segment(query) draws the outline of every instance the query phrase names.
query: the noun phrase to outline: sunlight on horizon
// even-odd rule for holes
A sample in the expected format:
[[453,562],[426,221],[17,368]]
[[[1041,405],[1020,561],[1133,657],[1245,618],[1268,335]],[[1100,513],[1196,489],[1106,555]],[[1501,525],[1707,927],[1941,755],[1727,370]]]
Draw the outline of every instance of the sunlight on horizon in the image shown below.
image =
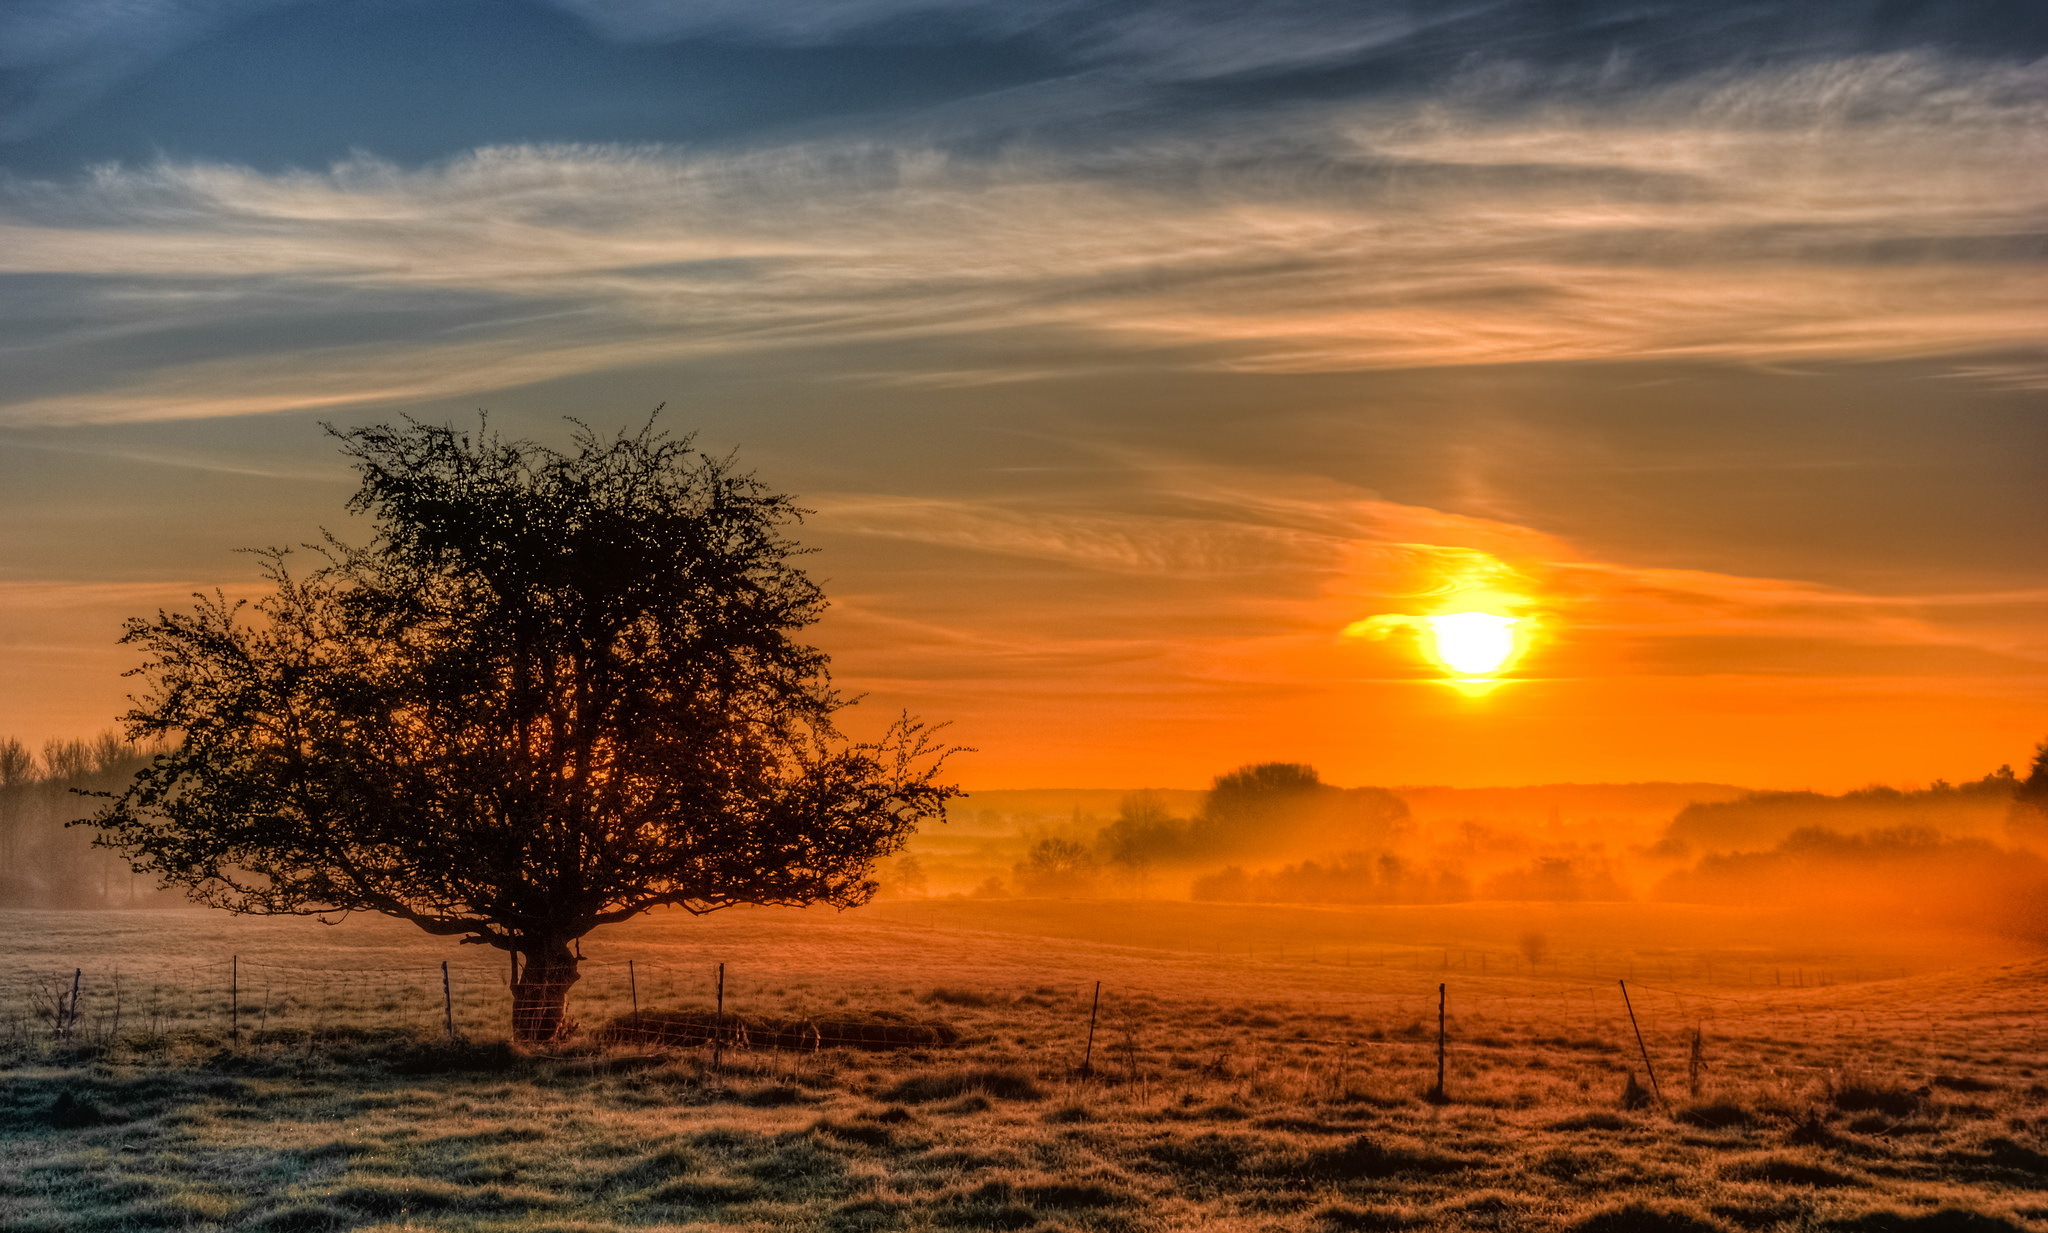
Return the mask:
[[1514,628],[1520,619],[1481,612],[1462,612],[1428,617],[1433,656],[1443,665],[1464,677],[1486,677],[1497,671],[1513,657],[1516,647]]

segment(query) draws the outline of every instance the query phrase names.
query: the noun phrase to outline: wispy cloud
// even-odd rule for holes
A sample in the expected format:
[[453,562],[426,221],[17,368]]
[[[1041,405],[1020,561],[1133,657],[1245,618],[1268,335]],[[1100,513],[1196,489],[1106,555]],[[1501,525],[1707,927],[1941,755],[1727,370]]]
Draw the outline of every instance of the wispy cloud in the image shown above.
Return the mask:
[[[851,620],[888,645],[857,652],[889,663],[891,678],[930,668],[936,679],[1025,677],[1061,663],[1089,673],[1090,687],[1109,687],[1119,675],[1104,660],[1129,663],[1133,689],[1148,680],[1252,682],[1316,690],[1347,673],[1419,678],[1434,671],[1403,641],[1345,646],[1358,632],[1407,629],[1423,616],[1505,598],[1542,630],[1530,672],[1565,677],[1792,674],[1820,679],[1943,673],[2038,678],[2048,671],[2048,642],[2040,635],[2048,590],[1877,595],[1795,579],[1744,576],[1596,559],[1562,537],[1528,526],[1391,502],[1334,481],[1157,460],[1134,462],[1116,496],[1089,507],[1051,499],[918,501],[849,495],[820,499],[818,526],[827,533],[909,541],[979,559],[957,577],[1000,576],[1005,594],[1031,595],[1034,575],[1076,601],[1055,606],[969,604],[973,625],[954,626],[931,611],[932,589],[920,588],[916,616],[882,592],[858,597]],[[988,564],[1005,560],[1027,567],[1022,577]],[[1803,648],[1796,664],[1784,663],[1787,646]]]
[[[102,307],[172,286],[229,322],[242,295],[274,325],[281,285],[317,305],[321,288],[397,314],[417,298],[457,291],[500,306],[465,326],[279,347],[265,330],[198,348],[161,347],[150,371],[18,399],[4,414],[18,421],[201,415],[461,393],[689,354],[858,340],[1052,330],[1090,347],[1200,365],[1293,371],[1627,357],[1864,358],[1990,351],[2039,343],[2041,217],[2048,216],[2048,72],[2035,66],[1983,71],[1924,57],[1897,57],[1697,81],[1648,93],[1622,112],[1554,107],[1505,118],[1447,97],[1416,105],[1335,105],[1229,131],[1082,151],[1023,145],[986,158],[926,146],[817,144],[717,155],[659,148],[497,148],[415,171],[362,158],[315,175],[184,164],[102,169],[77,182],[11,183],[0,197],[0,272],[87,280]],[[76,331],[37,339],[42,350],[89,345],[91,309]]]

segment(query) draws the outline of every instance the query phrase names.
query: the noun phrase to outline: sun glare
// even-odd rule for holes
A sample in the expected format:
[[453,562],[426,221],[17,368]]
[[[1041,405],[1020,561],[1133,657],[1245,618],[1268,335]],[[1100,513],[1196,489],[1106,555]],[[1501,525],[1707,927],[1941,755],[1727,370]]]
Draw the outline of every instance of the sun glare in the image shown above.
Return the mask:
[[1466,612],[1428,617],[1436,658],[1453,671],[1468,677],[1484,677],[1500,669],[1515,651],[1514,627],[1520,619],[1479,612]]

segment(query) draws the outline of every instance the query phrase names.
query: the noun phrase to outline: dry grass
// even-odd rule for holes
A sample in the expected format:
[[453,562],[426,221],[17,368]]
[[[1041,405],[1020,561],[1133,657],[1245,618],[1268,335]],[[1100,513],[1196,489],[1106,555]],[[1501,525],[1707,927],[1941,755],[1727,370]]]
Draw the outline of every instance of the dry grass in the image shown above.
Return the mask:
[[[962,1036],[955,1046],[887,1052],[730,1050],[714,1070],[706,1049],[580,1046],[525,1058],[488,1039],[504,998],[486,957],[456,954],[470,1044],[438,1040],[440,948],[377,922],[342,927],[165,916],[10,920],[44,971],[84,965],[104,984],[116,959],[133,980],[232,948],[248,971],[410,967],[433,977],[378,1001],[287,1006],[230,1048],[210,1000],[169,1030],[130,1020],[115,1034],[94,1000],[69,1044],[24,1017],[0,1067],[0,1229],[15,1230],[597,1230],[694,1227],[865,1233],[932,1230],[1431,1230],[1999,1230],[2048,1228],[2048,1091],[2035,1006],[2046,963],[1941,971],[1920,951],[1741,952],[1757,921],[1739,921],[1649,954],[1553,913],[1551,958],[1536,972],[1459,965],[1495,928],[1503,956],[1526,923],[1510,915],[1333,914],[1296,957],[1244,960],[1189,923],[1242,938],[1244,915],[1192,916],[1176,905],[1127,905],[1097,919],[1109,942],[1025,903],[819,917],[748,912],[717,923],[655,922],[588,947],[594,960],[635,959],[642,1006],[703,1013],[707,964],[728,961],[728,1009],[764,1018],[823,1020],[857,1011],[950,1021]],[[1642,1063],[1613,985],[1592,975],[1603,950],[1638,968],[1636,1003],[1667,1104],[1626,1112],[1619,1098]],[[1781,966],[1907,975],[1798,989],[1727,972]],[[1451,988],[1448,1104],[1431,1104],[1437,983]],[[606,963],[578,989],[578,1012],[593,1023],[622,1009]],[[1080,1075],[1093,980],[1105,983],[1089,1078]],[[1695,1093],[1685,1063],[1694,1026],[1706,1045]],[[1382,931],[1377,953],[1338,953],[1368,927]],[[1636,937],[1676,931],[1646,907]],[[1282,934],[1301,921],[1276,910],[1263,927]],[[1391,942],[1401,927],[1434,939]]]

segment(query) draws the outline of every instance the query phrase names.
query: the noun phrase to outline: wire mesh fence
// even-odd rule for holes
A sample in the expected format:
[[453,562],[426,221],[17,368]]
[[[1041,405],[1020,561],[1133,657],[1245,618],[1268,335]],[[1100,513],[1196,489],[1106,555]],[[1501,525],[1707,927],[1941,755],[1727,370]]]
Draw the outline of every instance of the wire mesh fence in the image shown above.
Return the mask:
[[[893,1048],[946,1042],[915,1034],[901,1014],[794,1008],[752,996],[778,981],[766,971],[726,981],[720,963],[646,957],[581,960],[570,980],[549,983],[493,951],[454,959],[327,966],[232,954],[208,963],[0,970],[0,1045],[24,1047],[194,1041],[213,1046],[259,1046],[311,1040],[328,1033],[378,1031],[481,1040],[515,1037],[515,1020],[569,1002],[560,1033],[634,1046],[793,1050]],[[1444,1032],[1451,1050],[1491,1049],[1522,1041],[1631,1057],[1642,1048],[1695,1080],[1706,1066],[1723,1075],[1813,1068],[1773,1054],[1774,1046],[1823,1038],[1884,1040],[1937,1053],[1957,1032],[1983,1032],[1906,998],[1890,1002],[1875,992],[1852,1005],[1834,998],[1849,986],[1628,984],[1640,1024],[1631,1023],[1615,977],[1539,968],[1519,975],[1483,975],[1442,958],[1432,971],[1408,957],[1310,953],[1289,963],[1321,967],[1297,989],[1355,1001],[1367,1010],[1358,1022],[1325,1040],[1247,1018],[1241,1035],[1338,1050],[1341,1056],[1427,1059],[1437,1049],[1437,986],[1447,986]],[[1128,1030],[1122,1046],[1135,1073],[1145,1030]],[[552,1025],[530,1017],[517,1025],[528,1038],[552,1034]],[[1114,1005],[1145,991],[1130,985],[1107,990]],[[1003,1015],[1001,991],[993,991],[991,1015]],[[1246,964],[1236,968],[1256,987],[1257,972]]]
[[0,1042],[19,1046],[157,1040],[177,1036],[240,1044],[335,1030],[383,1030],[480,1038],[508,1036],[518,1015],[539,1013],[527,1007],[570,1004],[564,1034],[627,1014],[645,1004],[677,1004],[710,999],[716,967],[637,960],[582,961],[570,980],[550,982],[521,974],[525,995],[515,1008],[512,966],[472,960],[360,967],[320,967],[231,955],[216,962],[160,966],[124,965],[110,968],[48,967],[0,971]]

